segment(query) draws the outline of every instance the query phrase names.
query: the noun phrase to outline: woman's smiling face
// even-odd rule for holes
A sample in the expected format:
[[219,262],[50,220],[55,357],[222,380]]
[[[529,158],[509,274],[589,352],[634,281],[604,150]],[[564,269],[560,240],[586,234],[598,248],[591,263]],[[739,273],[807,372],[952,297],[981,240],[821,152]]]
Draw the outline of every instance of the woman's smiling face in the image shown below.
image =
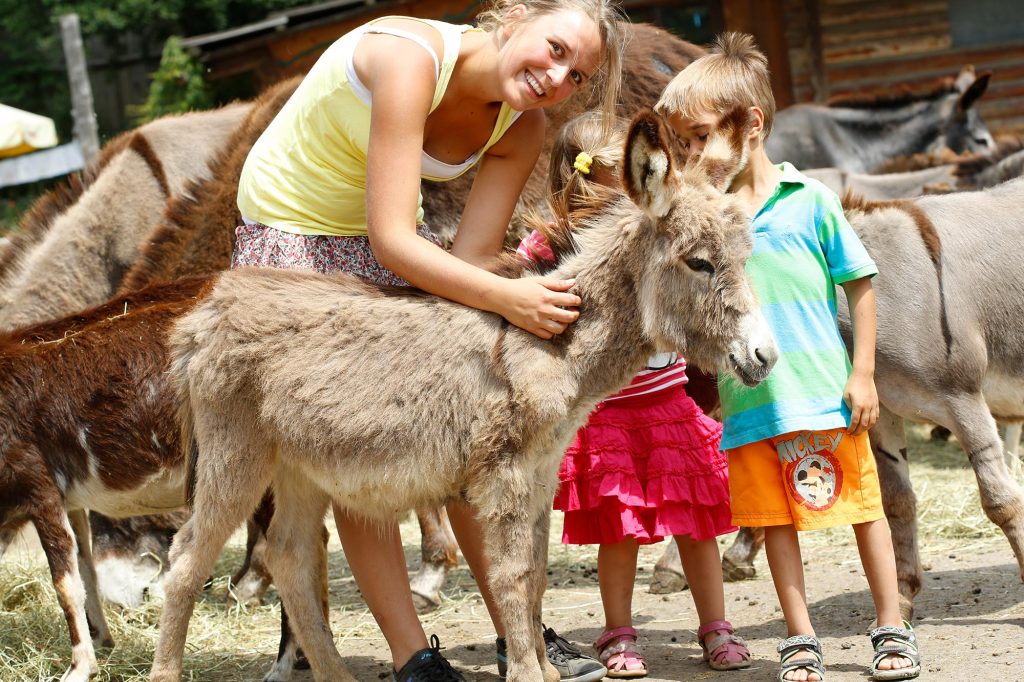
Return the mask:
[[548,107],[563,101],[594,76],[602,60],[602,40],[596,23],[581,11],[570,9],[530,17],[524,9],[517,13],[515,8],[509,13],[510,23],[501,29],[507,37],[499,53],[499,68],[503,83],[503,99],[518,111]]

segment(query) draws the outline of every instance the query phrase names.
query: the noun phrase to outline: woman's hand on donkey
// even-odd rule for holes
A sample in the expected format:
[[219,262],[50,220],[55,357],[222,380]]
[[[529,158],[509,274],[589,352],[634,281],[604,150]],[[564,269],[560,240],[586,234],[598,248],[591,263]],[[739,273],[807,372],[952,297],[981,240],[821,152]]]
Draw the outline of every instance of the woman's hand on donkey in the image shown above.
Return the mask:
[[512,324],[534,334],[543,339],[549,339],[565,331],[568,325],[578,318],[579,313],[576,309],[582,301],[578,296],[566,292],[574,286],[575,280],[563,280],[546,277],[528,277],[516,280],[505,280],[501,289],[497,293],[493,311],[500,314]]

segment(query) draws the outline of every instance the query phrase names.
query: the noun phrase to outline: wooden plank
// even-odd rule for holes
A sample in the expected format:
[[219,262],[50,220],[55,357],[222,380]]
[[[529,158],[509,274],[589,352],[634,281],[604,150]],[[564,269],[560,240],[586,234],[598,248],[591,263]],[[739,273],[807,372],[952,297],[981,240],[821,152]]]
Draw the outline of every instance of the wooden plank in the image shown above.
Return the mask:
[[949,24],[945,20],[928,24],[916,24],[904,26],[894,26],[882,28],[876,27],[869,29],[839,33],[823,33],[823,45],[828,49],[835,46],[850,46],[886,42],[897,42],[913,36],[923,37],[927,36],[949,41]]
[[930,3],[916,3],[910,8],[889,3],[885,3],[873,9],[862,9],[856,10],[846,9],[838,12],[821,9],[821,26],[826,30],[847,26],[852,24],[905,23],[912,23],[919,20],[930,20],[934,17],[941,17],[948,20],[948,2],[932,2]]
[[932,34],[891,43],[867,44],[842,48],[825,49],[825,59],[827,67],[830,71],[832,65],[855,61],[859,62],[868,59],[892,57],[910,54],[933,52],[948,49],[950,45],[950,39],[946,36],[940,37]]

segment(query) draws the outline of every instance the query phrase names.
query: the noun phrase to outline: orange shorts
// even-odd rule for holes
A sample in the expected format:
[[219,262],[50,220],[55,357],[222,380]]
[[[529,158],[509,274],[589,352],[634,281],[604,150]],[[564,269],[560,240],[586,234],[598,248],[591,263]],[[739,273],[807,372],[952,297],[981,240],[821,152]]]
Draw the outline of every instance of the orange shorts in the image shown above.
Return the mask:
[[851,436],[843,428],[825,431],[801,431],[788,433],[728,450],[729,482],[733,524],[744,526],[794,525],[798,531],[861,523],[881,519],[884,515],[876,466],[867,435]]

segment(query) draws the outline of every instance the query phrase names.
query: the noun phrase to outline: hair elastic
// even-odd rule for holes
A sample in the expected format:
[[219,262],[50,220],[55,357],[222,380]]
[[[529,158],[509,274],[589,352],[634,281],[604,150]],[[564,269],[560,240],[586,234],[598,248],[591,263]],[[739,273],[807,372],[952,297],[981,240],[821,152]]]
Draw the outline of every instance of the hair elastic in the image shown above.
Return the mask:
[[593,158],[585,152],[580,151],[577,155],[573,165],[575,169],[584,174],[589,174]]

